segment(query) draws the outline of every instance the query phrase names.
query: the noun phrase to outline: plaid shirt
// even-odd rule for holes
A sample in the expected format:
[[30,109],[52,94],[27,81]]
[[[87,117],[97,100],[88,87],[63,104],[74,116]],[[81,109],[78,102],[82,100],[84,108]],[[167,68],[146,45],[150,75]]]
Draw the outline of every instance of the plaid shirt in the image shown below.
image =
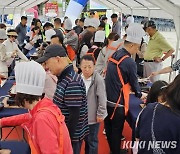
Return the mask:
[[173,71],[177,71],[177,69],[180,75],[180,58],[178,61],[174,63],[171,67]]

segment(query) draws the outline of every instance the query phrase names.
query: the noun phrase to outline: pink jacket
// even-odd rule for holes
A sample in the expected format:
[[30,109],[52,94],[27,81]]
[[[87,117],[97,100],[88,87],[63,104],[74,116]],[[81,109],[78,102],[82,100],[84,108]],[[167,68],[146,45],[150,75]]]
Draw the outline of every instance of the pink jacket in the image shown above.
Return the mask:
[[[43,108],[48,108],[55,113],[59,114],[63,114],[61,112],[57,106],[50,100],[46,98],[45,98],[38,102],[38,104],[28,113],[10,117],[4,118],[1,119],[1,125],[4,126],[14,126],[21,125],[25,130],[31,138],[32,141],[35,147],[39,154],[60,154],[59,149],[60,132],[59,125],[56,118],[51,112],[46,110],[41,111],[37,111]],[[64,121],[64,116],[62,115],[63,119],[63,124],[62,122],[61,126],[63,130],[63,154],[71,154],[73,153],[70,139],[68,130]]]

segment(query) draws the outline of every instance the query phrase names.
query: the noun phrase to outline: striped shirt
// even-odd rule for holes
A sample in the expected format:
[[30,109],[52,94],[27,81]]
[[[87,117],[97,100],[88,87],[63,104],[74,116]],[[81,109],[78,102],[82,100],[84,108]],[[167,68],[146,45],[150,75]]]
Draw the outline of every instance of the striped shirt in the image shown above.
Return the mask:
[[84,83],[80,75],[79,75],[73,70],[73,66],[72,65],[68,65],[58,78],[58,82],[55,94],[54,95],[54,103],[58,105],[62,112],[62,113],[65,117],[65,121],[67,124],[70,114],[69,116],[69,111],[68,107],[80,107],[80,114],[79,119],[74,136],[70,139],[73,141],[77,141],[85,139],[84,138],[88,133],[88,113],[87,106],[86,91]]

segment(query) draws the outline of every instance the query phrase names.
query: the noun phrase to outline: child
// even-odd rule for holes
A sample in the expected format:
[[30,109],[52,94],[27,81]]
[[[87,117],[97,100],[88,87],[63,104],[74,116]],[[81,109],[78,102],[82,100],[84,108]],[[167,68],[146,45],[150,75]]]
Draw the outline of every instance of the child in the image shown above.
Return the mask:
[[107,100],[106,96],[104,80],[103,79],[98,73],[94,71],[95,65],[95,61],[93,57],[89,55],[86,55],[82,57],[80,66],[82,71],[82,77],[84,81],[86,88],[87,99],[88,105],[88,117],[89,131],[89,135],[86,137],[85,142],[85,153],[87,154],[89,153],[98,154],[98,139],[99,123],[102,122],[107,115],[106,104]]

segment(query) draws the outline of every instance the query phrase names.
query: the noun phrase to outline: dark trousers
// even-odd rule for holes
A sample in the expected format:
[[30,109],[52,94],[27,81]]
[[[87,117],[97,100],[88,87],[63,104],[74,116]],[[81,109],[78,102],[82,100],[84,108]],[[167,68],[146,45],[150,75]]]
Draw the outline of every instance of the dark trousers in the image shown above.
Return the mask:
[[101,124],[97,123],[95,124],[89,125],[89,134],[85,139],[85,154],[98,154],[98,139],[99,125]]
[[80,141],[72,142],[73,154],[80,154],[82,142],[82,140]]
[[120,152],[121,138],[123,129],[125,120],[125,115],[124,108],[122,107],[118,107],[115,112],[114,116],[112,120],[110,119],[112,114],[114,110],[114,107],[111,107],[107,106],[107,108],[108,116],[106,117],[104,122],[105,126],[106,134],[109,146],[112,153],[113,154],[120,154]]

